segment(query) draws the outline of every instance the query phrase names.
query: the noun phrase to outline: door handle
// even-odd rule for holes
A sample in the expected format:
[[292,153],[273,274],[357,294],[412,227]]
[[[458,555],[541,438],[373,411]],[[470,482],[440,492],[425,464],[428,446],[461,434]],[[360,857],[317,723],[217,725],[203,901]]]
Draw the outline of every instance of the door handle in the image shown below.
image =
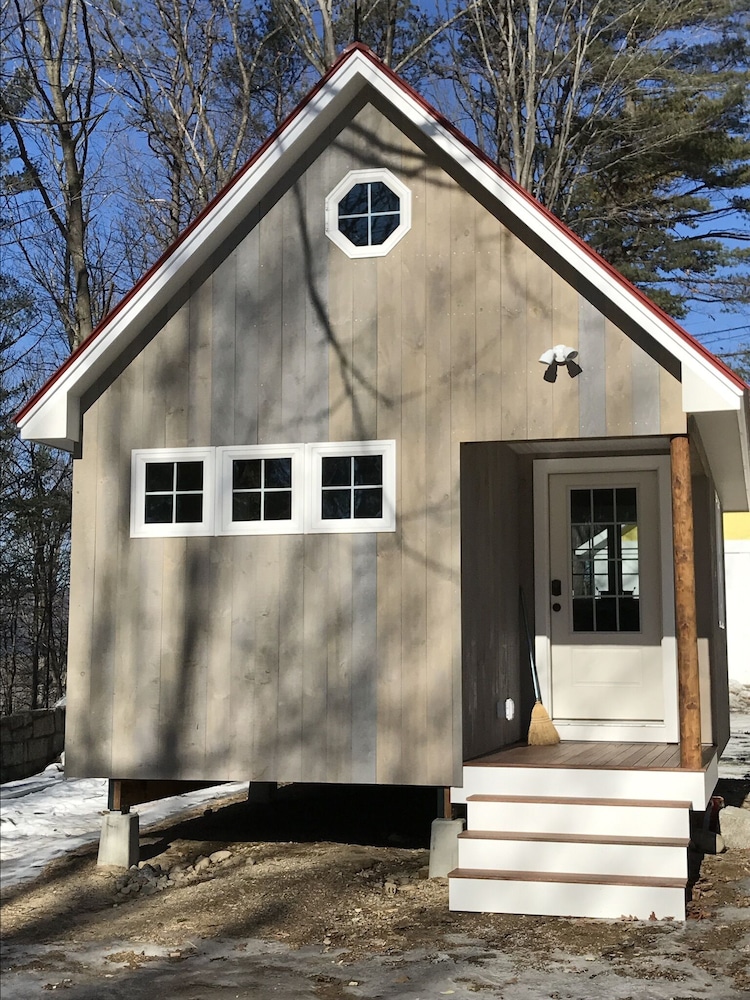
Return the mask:
[[551,582],[551,594],[553,597],[557,597],[561,596],[562,592],[562,584],[560,579],[552,579]]

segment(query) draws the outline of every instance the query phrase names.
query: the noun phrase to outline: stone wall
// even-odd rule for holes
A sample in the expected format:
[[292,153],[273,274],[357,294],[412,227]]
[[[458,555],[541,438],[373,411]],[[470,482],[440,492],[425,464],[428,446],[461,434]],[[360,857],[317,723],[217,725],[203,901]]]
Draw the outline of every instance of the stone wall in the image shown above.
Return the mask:
[[64,747],[65,707],[20,712],[9,716],[0,717],[0,782],[17,780],[40,772],[60,754]]

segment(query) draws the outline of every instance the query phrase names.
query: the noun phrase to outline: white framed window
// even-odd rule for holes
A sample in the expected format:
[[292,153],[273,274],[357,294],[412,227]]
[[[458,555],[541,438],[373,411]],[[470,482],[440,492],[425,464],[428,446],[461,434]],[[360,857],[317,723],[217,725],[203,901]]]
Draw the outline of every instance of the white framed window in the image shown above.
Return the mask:
[[137,450],[132,453],[131,466],[131,537],[176,537],[214,534],[213,484],[214,480],[214,448],[182,448]]
[[395,531],[396,470],[395,440],[383,441],[307,444],[307,530],[312,533]]
[[352,258],[384,256],[405,236],[411,226],[411,195],[409,189],[387,169],[351,170],[325,199],[326,235],[345,253]]
[[217,534],[265,534],[298,533],[303,531],[304,489],[304,445],[299,444],[221,447],[217,449]]
[[134,450],[131,463],[131,537],[174,537],[214,535],[371,532],[396,530],[396,446],[394,440],[378,441]]

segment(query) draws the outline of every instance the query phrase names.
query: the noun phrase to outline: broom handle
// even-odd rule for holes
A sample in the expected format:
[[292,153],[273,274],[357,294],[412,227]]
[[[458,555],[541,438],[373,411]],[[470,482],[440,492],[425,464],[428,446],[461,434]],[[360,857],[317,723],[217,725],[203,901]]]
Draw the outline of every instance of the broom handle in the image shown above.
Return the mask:
[[537,701],[541,702],[541,696],[531,637],[527,616],[523,592],[522,588],[519,588],[519,595],[521,611],[526,635],[529,658],[534,688],[535,697]]

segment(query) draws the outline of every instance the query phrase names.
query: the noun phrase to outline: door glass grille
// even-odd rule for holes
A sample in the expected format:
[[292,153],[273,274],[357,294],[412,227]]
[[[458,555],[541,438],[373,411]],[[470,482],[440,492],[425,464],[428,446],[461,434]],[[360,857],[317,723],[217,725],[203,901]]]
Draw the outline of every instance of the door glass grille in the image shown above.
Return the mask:
[[573,632],[640,632],[638,528],[636,487],[612,488],[571,489],[569,502],[571,550],[572,598]]

